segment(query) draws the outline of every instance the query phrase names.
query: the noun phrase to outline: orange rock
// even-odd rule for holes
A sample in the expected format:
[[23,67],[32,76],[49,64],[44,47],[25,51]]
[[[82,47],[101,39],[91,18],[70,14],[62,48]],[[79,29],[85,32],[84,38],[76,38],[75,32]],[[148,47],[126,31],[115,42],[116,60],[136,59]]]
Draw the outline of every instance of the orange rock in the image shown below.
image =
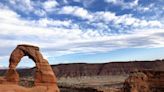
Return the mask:
[[[56,82],[57,82],[56,76],[54,74],[52,69],[49,64],[47,60],[44,59],[42,55],[39,51],[39,47],[28,45],[22,44],[24,45],[18,45],[11,54],[9,61],[9,69],[6,74],[5,77],[0,79],[0,92],[59,92],[59,89]],[[16,67],[20,61],[23,56],[27,56],[33,60],[36,64],[35,83],[35,87],[31,88],[26,88],[19,86],[18,85],[19,79],[19,75],[16,70]]]
[[136,73],[132,73],[125,81],[124,86],[124,91],[122,92],[150,92],[149,89],[148,79],[147,75],[141,72],[134,72]]
[[155,70],[139,70],[141,71],[136,71],[131,74],[125,81],[123,89],[125,90],[122,92],[164,92],[164,71],[162,70],[163,71]]

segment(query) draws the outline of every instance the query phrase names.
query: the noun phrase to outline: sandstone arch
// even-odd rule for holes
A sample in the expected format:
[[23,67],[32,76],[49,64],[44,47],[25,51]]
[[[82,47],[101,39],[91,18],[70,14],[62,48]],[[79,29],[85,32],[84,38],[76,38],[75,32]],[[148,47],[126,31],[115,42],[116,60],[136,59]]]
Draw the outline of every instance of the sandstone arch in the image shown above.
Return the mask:
[[36,72],[34,77],[35,77],[34,85],[37,87],[40,86],[44,86],[48,87],[47,89],[51,90],[47,92],[59,92],[59,90],[57,86],[57,81],[52,69],[48,63],[48,61],[44,59],[42,55],[39,50],[39,47],[30,45],[22,44],[23,45],[18,45],[13,51],[10,56],[9,63],[9,68],[7,72],[3,81],[3,83],[1,79],[1,83],[4,84],[11,84],[18,85],[19,79],[19,75],[16,70],[16,68],[22,57],[27,56],[33,60],[35,62],[36,66]]

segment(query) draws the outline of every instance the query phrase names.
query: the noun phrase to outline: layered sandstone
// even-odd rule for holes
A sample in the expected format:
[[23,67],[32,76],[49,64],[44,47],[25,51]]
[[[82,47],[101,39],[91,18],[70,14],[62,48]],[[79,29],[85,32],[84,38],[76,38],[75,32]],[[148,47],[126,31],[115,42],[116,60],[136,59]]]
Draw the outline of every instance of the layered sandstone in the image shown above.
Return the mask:
[[162,60],[158,60],[156,61],[137,61],[121,62],[113,62],[107,63],[93,64],[81,63],[77,64],[79,63],[71,64],[61,64],[52,66],[53,69],[57,77],[72,77],[89,76],[100,76],[117,75],[122,75],[131,74],[129,73],[137,69],[138,70],[148,69],[155,70],[164,70],[164,61]]
[[[126,75],[133,71],[137,69],[138,70],[149,69],[157,71],[164,70],[164,60],[156,60],[154,61],[138,61],[120,62],[112,62],[108,63],[94,64],[81,63],[65,64],[53,65],[51,66],[57,77],[72,77],[89,76],[100,76],[117,75]],[[36,68],[31,68],[29,69],[19,69],[17,70],[19,73],[21,77],[32,76],[36,73],[35,72]],[[0,75],[2,75],[4,74],[6,70],[5,69],[1,69],[0,71]]]

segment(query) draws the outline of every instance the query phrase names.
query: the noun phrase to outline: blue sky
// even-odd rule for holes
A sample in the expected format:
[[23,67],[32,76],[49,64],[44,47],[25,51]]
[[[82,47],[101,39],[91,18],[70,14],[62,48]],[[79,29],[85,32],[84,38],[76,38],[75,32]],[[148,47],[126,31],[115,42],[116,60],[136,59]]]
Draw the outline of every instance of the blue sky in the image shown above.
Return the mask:
[[[122,61],[145,60],[149,60],[160,59],[164,58],[164,40],[164,0],[0,0],[0,39],[1,44],[0,47],[0,67],[7,67],[10,54],[17,44],[30,44],[39,46],[45,58],[48,59],[50,64],[69,63],[77,63],[81,62],[90,63],[101,63],[115,61]],[[18,66],[34,66],[34,63],[26,57],[21,60],[22,61]]]

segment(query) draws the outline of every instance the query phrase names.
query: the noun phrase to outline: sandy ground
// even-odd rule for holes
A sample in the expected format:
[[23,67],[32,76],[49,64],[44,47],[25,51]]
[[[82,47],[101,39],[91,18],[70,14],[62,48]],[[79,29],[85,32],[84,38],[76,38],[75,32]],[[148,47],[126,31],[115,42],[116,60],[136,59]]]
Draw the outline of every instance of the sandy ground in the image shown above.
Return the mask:
[[[69,77],[65,78],[65,77],[58,78],[58,81],[57,81],[59,88],[60,86],[61,92],[97,92],[101,91],[102,92],[119,92],[120,88],[122,88],[123,84],[123,83],[128,76],[129,75],[111,75],[109,76],[90,76],[74,77]],[[27,77],[29,78],[21,78],[20,85],[22,86],[29,87],[33,87],[34,79],[31,77]],[[97,91],[91,91],[92,90],[95,89],[99,91]],[[80,90],[85,90],[83,91],[78,91]],[[64,90],[64,91],[61,90],[65,89]],[[88,89],[89,91],[87,91]]]
[[[70,87],[79,88],[89,88],[87,87],[94,88],[100,90],[109,90],[105,92],[108,92],[110,90],[116,90],[122,88],[124,80],[129,76],[125,75],[112,75],[110,76],[94,76],[90,77],[86,76],[73,78],[59,78],[58,81],[58,85],[63,87],[72,88]],[[116,92],[118,91],[114,91],[112,92]]]

